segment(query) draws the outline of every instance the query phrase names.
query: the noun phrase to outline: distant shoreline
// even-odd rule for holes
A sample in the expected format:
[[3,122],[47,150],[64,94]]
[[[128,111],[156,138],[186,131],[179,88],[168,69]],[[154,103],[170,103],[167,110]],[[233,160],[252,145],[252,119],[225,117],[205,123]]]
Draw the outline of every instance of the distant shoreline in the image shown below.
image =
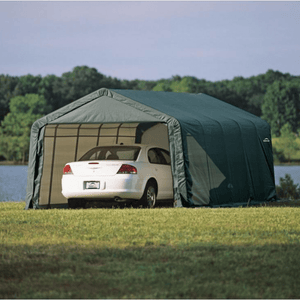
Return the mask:
[[28,162],[22,163],[22,162],[6,161],[0,161],[0,165],[9,165],[7,166],[12,165],[12,166],[14,165],[16,166],[21,165],[25,166],[28,165]]
[[[3,165],[12,166],[16,166],[20,165],[21,167],[21,165],[26,166],[28,165],[28,162],[23,163],[19,162],[7,161],[0,161],[0,166]],[[300,166],[300,161],[293,161],[295,162],[278,163],[274,163],[274,166]]]

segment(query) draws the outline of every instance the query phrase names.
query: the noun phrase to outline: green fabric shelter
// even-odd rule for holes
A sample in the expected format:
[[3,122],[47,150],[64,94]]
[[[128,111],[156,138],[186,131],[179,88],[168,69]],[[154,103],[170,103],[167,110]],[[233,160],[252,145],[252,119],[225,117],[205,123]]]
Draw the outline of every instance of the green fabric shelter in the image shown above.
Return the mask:
[[[128,131],[133,132],[134,142],[138,141],[137,135],[154,124],[163,123],[167,125],[174,190],[174,204],[178,207],[197,207],[206,206],[213,207],[251,205],[273,200],[276,198],[270,128],[267,122],[245,111],[205,94],[197,94],[125,90],[111,90],[102,88],[45,116],[34,123],[31,130],[26,199],[26,208],[37,208],[63,206],[63,200],[56,202],[54,195],[59,195],[59,182],[64,164],[77,159],[80,149],[99,142],[99,138],[109,138],[104,132],[127,132],[123,136],[128,138]],[[43,201],[41,194],[47,195]]]

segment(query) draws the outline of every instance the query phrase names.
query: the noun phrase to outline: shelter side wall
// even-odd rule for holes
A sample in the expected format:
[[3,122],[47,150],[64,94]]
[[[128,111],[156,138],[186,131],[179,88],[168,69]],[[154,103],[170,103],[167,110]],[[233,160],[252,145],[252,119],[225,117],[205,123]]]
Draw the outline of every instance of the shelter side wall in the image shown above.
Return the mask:
[[190,127],[186,135],[186,141],[188,157],[188,161],[187,172],[189,197],[195,206],[208,205],[222,205],[248,201],[250,193],[249,175],[247,169],[247,164],[241,137],[240,127],[234,122],[223,120],[222,124],[217,121],[209,120],[208,124]]
[[211,196],[211,190],[218,188],[221,184],[226,178],[219,168],[215,164],[209,156],[200,145],[193,136],[189,135],[185,138],[187,138],[187,143],[189,166],[189,172],[191,177],[190,184],[190,196],[192,200],[194,205],[209,205]]
[[271,144],[267,142],[270,138],[267,131],[260,127],[258,128],[262,131],[259,135],[256,127],[251,121],[244,119],[239,122],[224,117],[219,121],[211,121],[204,126],[198,126],[190,127],[186,135],[186,142],[188,155],[187,176],[187,183],[189,198],[192,202],[191,205],[210,205],[212,206],[245,204],[256,201],[263,202],[268,200],[274,197],[274,185],[272,173],[272,166]]
[[51,181],[52,161],[52,157],[54,141],[54,137],[47,137],[45,138],[44,139],[44,158],[43,171],[40,191],[39,204],[44,205],[48,205],[50,189],[51,185]]
[[46,128],[44,138],[44,158],[43,169],[39,199],[39,205],[46,205],[66,203],[66,199],[61,195],[61,181],[62,171],[66,160],[69,161],[73,161],[76,154],[77,135],[78,129],[78,125],[73,125],[66,127],[63,125],[48,125]]
[[49,204],[61,204],[66,203],[66,199],[62,196],[61,191],[61,179],[65,162],[71,158],[74,158],[77,138],[70,138],[58,137],[56,141],[55,153],[53,165],[53,175],[52,184],[50,192],[50,200]]

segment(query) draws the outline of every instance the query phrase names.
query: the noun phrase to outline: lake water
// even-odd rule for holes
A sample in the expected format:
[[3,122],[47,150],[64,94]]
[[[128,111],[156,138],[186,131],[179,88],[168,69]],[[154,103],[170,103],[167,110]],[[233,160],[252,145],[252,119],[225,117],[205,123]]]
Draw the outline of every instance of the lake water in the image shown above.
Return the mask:
[[7,201],[24,201],[26,196],[27,176],[27,171],[28,167],[23,165],[21,166],[10,166],[0,165],[0,202]]
[[[26,193],[27,179],[27,166],[8,166],[0,165],[0,202],[11,201],[15,201],[17,202],[25,200]],[[275,166],[275,182],[278,186],[279,182],[279,178],[285,176],[285,174],[290,174],[294,182],[300,185],[300,166]]]

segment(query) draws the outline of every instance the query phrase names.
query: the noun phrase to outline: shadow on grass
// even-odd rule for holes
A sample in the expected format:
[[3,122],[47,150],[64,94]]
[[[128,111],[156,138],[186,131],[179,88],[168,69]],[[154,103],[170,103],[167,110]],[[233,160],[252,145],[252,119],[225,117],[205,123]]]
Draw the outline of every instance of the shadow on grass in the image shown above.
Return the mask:
[[272,202],[268,202],[257,205],[251,206],[254,207],[300,207],[300,200],[292,200],[286,199],[282,199],[277,201]]
[[163,245],[156,246],[147,242],[144,247],[116,248],[100,248],[95,246],[79,245],[66,245],[62,244],[45,246],[0,246],[0,298],[122,298],[163,298],[167,299],[190,298],[274,298],[278,299],[299,298],[300,293],[299,244],[282,245],[246,246],[229,246],[208,244],[186,245],[179,246]]
[[[126,203],[106,203],[103,201],[88,201],[85,207],[86,208],[107,208],[114,209],[135,208],[142,208],[142,207],[136,204]],[[253,205],[247,206],[249,207],[300,207],[300,200],[295,200],[284,199],[272,202],[267,202],[259,204]],[[173,206],[173,200],[168,200],[166,201],[160,201],[156,203],[155,208],[172,208]],[[224,208],[233,208],[231,207],[221,207]],[[200,207],[198,208],[202,208],[204,207]],[[205,208],[209,208],[211,207],[207,207]],[[232,207],[235,208],[237,207]]]
[[[121,203],[123,202],[117,203],[113,202],[97,201],[98,200],[94,201],[91,200],[86,202],[85,208],[109,208],[113,209],[120,208],[118,209],[131,208],[143,208],[142,206],[137,203],[125,203],[127,202]],[[158,201],[155,206],[155,208],[169,208],[173,207],[173,200],[167,200],[165,201]]]

